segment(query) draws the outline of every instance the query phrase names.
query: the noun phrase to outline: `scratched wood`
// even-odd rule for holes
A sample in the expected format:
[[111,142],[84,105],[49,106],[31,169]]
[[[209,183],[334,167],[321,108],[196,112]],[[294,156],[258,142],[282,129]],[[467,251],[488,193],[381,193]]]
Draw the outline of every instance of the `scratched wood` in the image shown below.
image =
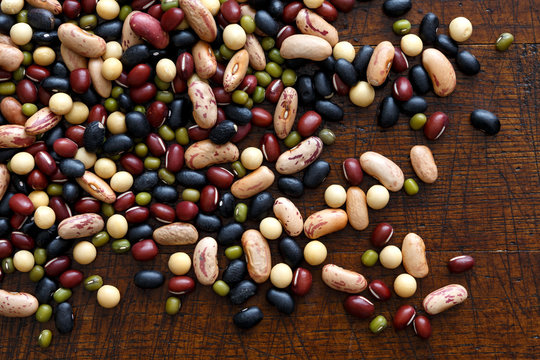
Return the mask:
[[[72,299],[76,320],[74,332],[61,336],[55,329],[53,346],[43,351],[37,345],[37,336],[43,328],[54,329],[53,321],[41,325],[32,319],[0,319],[0,358],[154,359],[171,358],[268,358],[285,359],[432,358],[519,359],[540,357],[539,323],[540,319],[539,292],[540,252],[538,227],[540,215],[538,96],[539,80],[538,38],[540,34],[539,1],[449,1],[417,1],[407,16],[416,32],[423,14],[433,10],[441,20],[440,32],[446,33],[448,23],[456,16],[468,16],[474,25],[473,37],[460,47],[476,54],[482,65],[481,73],[471,78],[458,73],[458,89],[448,98],[427,97],[430,113],[440,110],[450,114],[450,125],[438,142],[427,141],[421,132],[411,131],[404,116],[394,128],[383,131],[376,126],[376,104],[390,92],[389,87],[377,91],[375,104],[366,109],[355,108],[345,99],[335,100],[345,106],[346,118],[341,124],[326,124],[337,134],[338,142],[323,152],[322,158],[331,163],[331,174],[321,188],[307,191],[305,197],[296,201],[304,216],[324,207],[322,195],[326,186],[333,183],[345,184],[340,165],[343,159],[371,150],[387,155],[401,166],[407,177],[415,177],[407,156],[414,144],[426,144],[432,149],[439,168],[440,178],[432,185],[422,185],[419,195],[410,198],[404,192],[392,193],[390,205],[383,210],[370,212],[371,225],[366,231],[356,232],[350,228],[322,239],[330,252],[326,261],[362,272],[369,279],[380,278],[391,284],[402,268],[391,271],[378,266],[369,269],[361,266],[361,253],[369,248],[369,235],[375,224],[385,220],[392,223],[396,231],[392,243],[399,245],[407,232],[416,232],[425,238],[431,275],[419,281],[417,294],[407,300],[394,297],[386,303],[376,303],[376,312],[390,318],[401,304],[411,304],[420,309],[422,298],[432,290],[450,283],[460,283],[468,289],[470,296],[465,303],[432,318],[433,336],[426,342],[415,336],[412,328],[397,332],[390,327],[378,336],[368,332],[368,322],[346,315],[341,304],[346,295],[329,289],[320,281],[320,267],[307,267],[313,272],[314,284],[308,296],[296,299],[296,312],[290,316],[281,315],[265,301],[266,283],[246,305],[259,305],[266,316],[258,326],[248,331],[238,330],[232,323],[232,316],[244,306],[232,306],[227,299],[217,297],[209,287],[198,286],[195,292],[183,297],[181,313],[171,318],[163,312],[167,289],[141,290],[132,285],[132,276],[141,269],[158,269],[169,275],[166,265],[169,253],[182,250],[192,254],[193,247],[162,248],[160,256],[148,263],[136,263],[129,254],[115,255],[108,247],[100,248],[97,262],[85,267],[74,265],[87,275],[100,273],[106,283],[118,286],[123,297],[120,306],[111,311],[97,306],[95,296],[77,288]],[[337,25],[343,37],[358,46],[388,39],[397,45],[400,39],[390,31],[393,20],[381,14],[381,1],[357,2],[354,11],[341,17]],[[475,108],[485,108],[497,114],[503,124],[498,136],[489,137],[471,127],[468,114]],[[458,275],[449,274],[446,265],[447,259],[460,254],[474,255],[477,264],[471,272]],[[24,274],[6,276],[1,288],[33,291],[33,286]],[[497,53],[493,45],[498,33],[511,31],[517,40],[507,53]],[[256,145],[264,130],[256,129],[253,135],[240,146]],[[271,242],[273,263],[281,262],[276,242]],[[367,177],[361,186],[366,191],[375,181]],[[220,270],[226,266],[226,258],[220,253]],[[303,246],[308,241],[302,235],[298,241]]]

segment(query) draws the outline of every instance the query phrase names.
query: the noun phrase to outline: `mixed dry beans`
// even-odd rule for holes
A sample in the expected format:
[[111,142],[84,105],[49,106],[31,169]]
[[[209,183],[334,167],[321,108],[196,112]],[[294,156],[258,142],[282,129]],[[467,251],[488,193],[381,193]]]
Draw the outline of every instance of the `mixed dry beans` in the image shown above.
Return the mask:
[[[239,306],[256,293],[258,285],[270,279],[272,286],[265,298],[282,313],[291,314],[296,304],[292,295],[304,296],[311,290],[312,274],[301,262],[317,267],[325,262],[328,250],[319,239],[351,225],[358,232],[369,226],[369,209],[378,210],[387,206],[392,191],[415,195],[420,190],[415,178],[405,179],[400,167],[384,155],[371,151],[343,160],[343,173],[350,187],[332,183],[323,194],[327,207],[304,218],[291,198],[300,198],[309,189],[322,185],[330,171],[329,163],[319,158],[323,150],[337,139],[329,128],[319,130],[324,123],[342,121],[345,112],[330,99],[335,95],[348,95],[352,103],[363,108],[373,103],[376,90],[387,84],[389,71],[409,74],[395,79],[390,94],[379,103],[377,117],[379,127],[394,126],[402,113],[410,117],[410,128],[423,131],[428,140],[437,140],[449,124],[449,116],[439,110],[426,117],[427,101],[421,96],[432,90],[438,96],[449,96],[457,86],[452,57],[463,74],[476,75],[481,67],[473,54],[457,46],[472,35],[471,21],[459,16],[448,25],[449,36],[437,33],[439,21],[434,13],[425,14],[416,36],[406,18],[394,22],[393,31],[401,37],[400,48],[385,40],[373,48],[367,44],[356,51],[351,42],[341,41],[333,24],[340,12],[352,11],[354,0],[314,0],[296,1],[140,0],[131,1],[96,0],[3,0],[0,15],[0,234],[1,281],[5,274],[25,271],[36,285],[35,294],[1,291],[0,315],[12,317],[33,316],[44,324],[54,315],[59,333],[71,332],[75,317],[68,301],[77,285],[96,292],[99,305],[113,309],[121,300],[120,292],[97,275],[85,276],[71,264],[88,265],[96,259],[97,249],[109,243],[116,254],[130,252],[136,261],[153,260],[161,247],[196,244],[192,258],[185,252],[174,252],[167,263],[173,277],[168,280],[167,314],[180,312],[180,296],[194,290],[197,282],[188,274],[193,268],[197,281]],[[389,223],[380,223],[373,230],[370,243],[381,251],[369,250],[362,254],[362,265],[406,269],[393,281],[394,292],[403,299],[415,295],[418,279],[429,275],[424,240],[414,232],[406,235],[400,247],[388,244],[395,231]],[[367,289],[377,301],[389,300],[393,291],[381,280],[368,281],[360,273],[331,263],[322,267],[322,281],[332,289],[351,294],[343,301],[346,312],[370,320],[369,329],[376,334],[388,326],[385,316],[375,315],[374,303],[358,294]],[[432,316],[467,299],[467,289],[452,283],[427,295],[422,303],[425,313]],[[409,151],[412,168],[422,183],[433,184],[439,175],[434,157],[428,146],[416,145]],[[430,319],[406,304],[394,314],[393,325],[398,330],[412,323],[422,339],[431,336]],[[471,125],[492,135],[500,130],[500,120],[486,109],[472,112]],[[135,273],[134,284],[143,289],[158,288],[166,282],[165,274],[151,269]],[[241,328],[253,327],[264,317],[256,305],[237,312],[232,321]],[[413,7],[411,1],[386,0],[382,10],[391,17],[400,17]],[[262,136],[259,147],[238,148],[236,144],[248,136],[253,127],[274,128]],[[472,268],[474,258],[464,255],[450,259],[447,267],[455,274]],[[278,240],[282,263],[273,264],[268,240]],[[364,172],[380,181],[365,193],[360,187]],[[514,39],[507,32],[497,39],[497,50],[505,51]],[[219,278],[218,247],[224,248],[229,263]],[[49,346],[53,332],[44,329],[38,340],[41,347]],[[266,190],[276,183],[283,196],[276,199]],[[293,238],[303,234],[310,240],[303,249]],[[421,55],[421,63],[409,68],[408,58]],[[246,220],[258,221],[258,229],[246,229]],[[259,103],[275,103],[273,113]],[[199,238],[200,232],[216,235]],[[280,141],[289,149],[282,153]],[[299,105],[308,110],[300,115]],[[230,163],[230,170],[218,165]],[[302,181],[295,175],[304,172]]]

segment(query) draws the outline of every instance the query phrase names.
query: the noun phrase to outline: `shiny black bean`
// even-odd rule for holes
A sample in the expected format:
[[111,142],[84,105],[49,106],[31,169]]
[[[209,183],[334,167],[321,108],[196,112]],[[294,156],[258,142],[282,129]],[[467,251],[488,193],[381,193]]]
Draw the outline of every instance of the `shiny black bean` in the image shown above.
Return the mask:
[[282,1],[280,0],[270,0],[270,2],[266,5],[266,9],[269,13],[274,19],[280,19],[283,13],[284,5]]
[[137,272],[134,278],[134,284],[138,287],[144,289],[154,289],[159,287],[163,284],[165,280],[165,276],[161,272],[154,270],[142,270]]
[[240,259],[236,259],[231,261],[227,267],[223,272],[222,279],[225,282],[230,286],[234,286],[235,285],[244,279],[247,274],[247,265],[245,261]]
[[128,231],[126,235],[126,239],[133,243],[137,242],[144,239],[148,239],[152,238],[153,231],[153,227],[151,225],[147,224],[142,224],[140,225],[134,226],[130,226]]
[[285,63],[284,63],[286,67],[287,68],[295,70],[306,66],[308,64],[308,60],[300,58],[295,58],[297,59],[285,59]]
[[127,135],[123,134],[117,134],[115,135],[109,136],[103,144],[102,149],[105,154],[109,155],[113,155],[120,154],[127,151],[134,146],[134,142],[133,142],[132,138]]
[[180,185],[186,188],[192,188],[199,189],[207,185],[206,177],[204,173],[193,170],[189,170],[185,169],[176,174],[176,178]]
[[295,240],[289,237],[284,237],[279,244],[279,250],[281,255],[285,261],[291,268],[295,268],[299,266],[303,259],[303,251],[302,249]]
[[192,108],[192,103],[184,99],[176,99],[169,104],[169,113],[167,123],[173,130],[186,125],[191,116]]
[[129,70],[138,64],[144,63],[150,58],[151,54],[148,47],[149,46],[142,44],[132,46],[125,50],[120,59],[122,63],[125,70]]
[[1,33],[9,35],[10,30],[11,28],[15,23],[15,18],[11,16],[0,12],[0,33]]
[[13,212],[9,206],[9,201],[11,197],[16,194],[15,193],[10,191],[5,193],[3,197],[0,201],[0,216],[9,216],[13,214]]
[[430,90],[432,85],[431,80],[427,72],[422,65],[418,64],[409,69],[409,80],[411,83],[415,92],[421,95],[426,94]]
[[62,196],[67,203],[72,203],[79,199],[80,195],[80,187],[76,184],[72,182],[68,182],[63,185],[62,190]]
[[222,194],[218,203],[218,209],[219,215],[225,218],[229,218],[233,216],[234,214],[235,203],[235,199],[233,195],[229,192],[227,192]]
[[63,92],[68,93],[70,89],[70,85],[69,80],[66,76],[65,78],[56,76],[50,76],[46,78],[41,82],[41,86],[46,90],[53,93],[59,92]]
[[48,303],[51,299],[54,292],[57,288],[56,283],[51,279],[47,277],[43,277],[36,285],[34,294],[40,304]]
[[378,108],[377,117],[378,125],[384,128],[387,128],[393,126],[398,122],[400,110],[398,105],[392,96],[386,96],[381,102]]
[[[65,240],[58,236],[53,239],[50,242],[45,248],[49,259],[52,258],[62,255],[63,255],[68,251],[70,250],[74,242],[71,240]],[[38,243],[36,238],[36,244]]]
[[431,45],[435,42],[439,25],[439,19],[435,14],[430,12],[425,15],[422,20],[420,26],[419,31],[419,35],[425,45]]
[[41,231],[35,224],[35,222],[32,217],[27,217],[26,221],[23,224],[20,228],[20,231],[32,237],[33,239],[37,234],[37,233]]
[[344,113],[342,108],[328,100],[317,100],[315,103],[315,111],[321,115],[323,119],[328,121],[335,122],[341,121],[343,119]]
[[47,46],[52,47],[57,45],[60,43],[57,32],[55,31],[37,31],[32,34],[32,43],[36,46]]
[[269,36],[276,37],[279,30],[279,25],[266,10],[261,10],[257,11],[254,19],[257,27],[263,32]]
[[232,245],[240,240],[243,234],[244,230],[243,226],[239,223],[233,222],[222,227],[219,232],[216,239],[219,245],[228,246]]
[[128,113],[133,110],[134,106],[134,104],[130,97],[127,94],[123,93],[117,97],[117,103],[120,111],[124,113]]
[[100,121],[95,121],[88,124],[84,132],[84,146],[87,152],[95,153],[99,149],[100,149],[104,142],[105,138],[106,131],[105,127]]
[[43,139],[45,143],[49,149],[52,149],[53,147],[54,142],[58,139],[64,137],[64,130],[61,126],[57,126],[52,129],[46,133],[44,135]]
[[14,187],[17,192],[23,193],[27,195],[29,194],[31,190],[29,186],[27,184],[24,178],[20,175],[11,174],[11,183]]
[[59,333],[64,334],[68,333],[72,331],[74,326],[74,316],[73,311],[71,306],[68,302],[64,302],[57,305],[55,311],[55,325],[59,332]]
[[159,201],[157,202],[171,203],[176,202],[178,199],[178,192],[175,187],[167,185],[159,185],[154,188],[152,193],[153,195],[154,200]]
[[316,99],[316,95],[311,76],[305,75],[301,75],[297,80],[296,87],[300,103],[305,105],[313,103]]
[[218,144],[224,144],[231,140],[235,136],[237,132],[237,125],[233,122],[229,120],[225,120],[216,125],[210,132],[209,138],[213,143]]
[[234,324],[240,328],[247,329],[251,328],[258,324],[263,318],[263,314],[259,307],[255,306],[251,306],[242,310],[233,316],[233,320]]
[[255,295],[257,290],[257,285],[251,280],[241,280],[236,286],[232,287],[229,293],[229,297],[231,302],[236,305],[241,304],[245,302],[251,297]]
[[303,183],[306,187],[311,188],[316,188],[324,182],[330,171],[330,166],[327,161],[322,160],[318,160],[308,166],[304,173],[303,179]]
[[[53,240],[57,237],[58,237],[57,230],[57,225],[55,224],[46,230],[41,230],[35,235],[34,239],[37,247],[41,247],[44,248],[48,247]],[[59,255],[51,255],[51,257],[55,257]],[[49,254],[49,252],[47,249],[47,253]],[[73,244],[72,240],[71,243]]]
[[60,170],[66,177],[70,178],[74,178],[83,176],[85,172],[85,168],[84,164],[80,160],[68,158],[61,161],[59,165]]
[[96,93],[94,89],[90,88],[84,93],[79,95],[78,98],[83,102],[89,107],[93,106],[101,102],[101,97]]
[[302,196],[304,192],[304,186],[302,182],[298,179],[292,176],[281,176],[278,180],[278,189],[287,196],[297,198]]
[[176,48],[183,49],[191,49],[192,46],[198,41],[198,37],[195,34],[191,29],[186,29],[188,30],[183,30],[179,32],[178,32],[171,36],[170,41]]
[[337,74],[341,78],[344,83],[351,87],[357,84],[358,80],[357,74],[355,69],[352,63],[342,58],[337,60],[335,69]]
[[427,104],[426,100],[422,97],[418,96],[414,96],[409,99],[409,100],[405,102],[401,102],[399,105],[400,108],[403,113],[409,116],[412,116],[419,113],[423,113],[425,112],[427,108]]
[[[8,161],[17,153],[19,152],[19,149],[0,149],[0,162],[4,163]],[[1,124],[4,125],[5,123]]]
[[456,59],[457,66],[460,71],[467,75],[474,75],[480,72],[481,66],[476,57],[468,51],[460,51],[457,56]]
[[324,72],[320,71],[316,72],[313,78],[314,87],[318,95],[326,99],[331,98],[334,94],[334,89],[332,83],[331,77]]
[[63,78],[69,78],[70,72],[66,65],[62,62],[58,61],[59,62],[55,62],[52,66],[51,71],[52,76]]
[[489,111],[481,109],[477,109],[471,113],[470,118],[471,123],[475,128],[480,130],[484,132],[488,135],[493,135],[497,134],[500,130],[501,125],[499,120],[496,115],[495,115]]
[[278,311],[288,315],[292,313],[295,305],[294,300],[290,294],[286,291],[274,288],[270,288],[267,292],[266,297],[267,301],[271,304],[276,307]]
[[383,4],[383,10],[386,15],[393,17],[398,17],[403,15],[409,11],[412,7],[412,3],[411,0],[386,0]]
[[134,181],[133,185],[133,189],[135,192],[150,191],[159,183],[158,173],[154,171],[148,171],[138,176]]
[[319,64],[324,71],[330,73],[335,73],[336,59],[331,55],[324,60],[319,62]]
[[36,8],[31,8],[27,14],[27,21],[30,26],[35,29],[49,31],[54,29],[55,22],[54,18],[54,14],[48,10],[44,9]]
[[251,110],[242,106],[234,105],[230,104],[224,108],[227,119],[231,120],[240,126],[248,124],[252,118]]
[[102,37],[106,41],[113,41],[121,38],[123,23],[119,20],[114,20],[110,21],[107,21],[100,24],[96,27],[94,31],[95,35]]
[[453,39],[448,36],[443,34],[440,34],[436,36],[435,47],[447,56],[452,58],[456,56],[458,52],[458,45]]
[[217,232],[220,230],[221,226],[221,222],[220,218],[214,215],[208,215],[201,213],[199,213],[195,219],[195,224],[197,228],[203,231],[210,232]]
[[9,221],[7,218],[3,217],[1,218],[0,219],[0,236],[5,236],[10,230],[10,226]]
[[248,218],[255,220],[262,220],[272,209],[274,203],[274,199],[272,195],[268,192],[261,192],[253,198],[249,207],[248,208]]
[[128,133],[132,136],[136,138],[142,138],[146,136],[152,132],[152,128],[148,121],[146,117],[143,113],[137,111],[133,111],[126,114],[125,118],[126,126]]

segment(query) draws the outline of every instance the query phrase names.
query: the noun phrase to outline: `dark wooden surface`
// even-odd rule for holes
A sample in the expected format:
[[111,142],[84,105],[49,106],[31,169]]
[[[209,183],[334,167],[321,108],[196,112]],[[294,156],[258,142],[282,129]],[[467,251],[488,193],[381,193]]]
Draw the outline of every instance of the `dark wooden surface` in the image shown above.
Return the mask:
[[[428,114],[441,109],[450,115],[450,125],[438,142],[427,141],[421,132],[412,131],[403,115],[397,126],[385,131],[376,126],[376,103],[391,91],[389,86],[378,91],[375,103],[367,109],[353,108],[346,99],[337,100],[346,105],[346,118],[341,124],[327,124],[337,135],[337,144],[324,150],[321,158],[331,162],[331,174],[321,188],[307,191],[304,198],[295,202],[306,216],[324,207],[322,195],[326,186],[335,183],[346,185],[339,165],[343,159],[371,150],[387,155],[401,166],[407,178],[414,175],[407,155],[414,144],[427,144],[432,150],[439,167],[439,178],[434,185],[422,185],[419,195],[410,198],[404,192],[392,193],[389,206],[383,210],[370,212],[370,227],[361,233],[348,227],[342,232],[323,238],[329,253],[326,261],[359,271],[369,279],[381,278],[390,284],[402,268],[391,271],[378,266],[369,269],[361,266],[361,254],[370,247],[368,238],[374,225],[382,221],[391,222],[396,230],[392,244],[399,245],[407,232],[416,232],[425,239],[430,267],[430,276],[419,281],[417,294],[407,300],[394,297],[386,303],[376,303],[376,312],[390,318],[401,304],[411,304],[420,309],[423,297],[433,290],[450,283],[463,284],[470,293],[467,302],[431,319],[434,334],[427,342],[416,337],[411,327],[399,332],[389,328],[379,335],[369,333],[367,320],[359,320],[345,314],[341,303],[347,295],[328,289],[320,280],[320,267],[307,267],[313,272],[314,282],[311,292],[305,298],[296,298],[296,312],[290,316],[281,315],[265,301],[264,295],[270,284],[264,284],[248,304],[262,307],[265,317],[257,327],[247,331],[237,329],[232,323],[232,316],[244,306],[232,306],[227,299],[217,297],[209,287],[198,286],[195,292],[182,298],[181,313],[173,317],[164,314],[166,287],[151,291],[138,289],[132,284],[132,277],[139,269],[158,269],[169,275],[166,263],[170,253],[182,250],[192,254],[193,247],[162,247],[160,256],[149,263],[136,263],[129,254],[116,255],[107,247],[100,249],[96,263],[80,268],[86,275],[98,274],[121,290],[121,305],[110,311],[97,306],[95,296],[77,288],[71,301],[76,315],[75,330],[69,335],[59,335],[55,329],[53,345],[44,351],[37,346],[37,336],[43,328],[54,329],[54,323],[39,324],[33,319],[0,319],[0,358],[158,359],[167,358],[261,358],[276,359],[379,358],[493,358],[504,359],[540,357],[539,325],[540,321],[539,291],[540,253],[538,225],[540,217],[538,94],[539,80],[538,38],[540,34],[538,1],[413,1],[413,8],[407,15],[416,34],[423,13],[434,11],[441,20],[440,33],[447,33],[447,25],[455,16],[467,16],[475,26],[472,38],[460,47],[474,53],[483,65],[481,73],[471,78],[458,73],[457,90],[448,98],[426,97],[429,103]],[[350,40],[357,46],[389,40],[398,45],[399,39],[391,30],[392,20],[381,13],[382,0],[356,3],[354,11],[341,17],[337,25],[342,39]],[[488,109],[498,115],[503,126],[497,136],[487,137],[469,124],[469,113],[476,108]],[[459,275],[450,275],[446,267],[448,258],[467,253],[475,257],[476,265],[472,271]],[[34,286],[24,275],[16,274],[5,278],[1,288],[32,291]],[[494,41],[501,32],[512,32],[517,40],[507,53],[494,51]],[[256,144],[263,131],[258,129],[241,147]],[[274,264],[281,261],[275,241],[270,243]],[[360,186],[365,190],[376,182],[368,177]],[[220,270],[227,265],[220,248]],[[302,246],[308,241],[302,236],[298,240]]]

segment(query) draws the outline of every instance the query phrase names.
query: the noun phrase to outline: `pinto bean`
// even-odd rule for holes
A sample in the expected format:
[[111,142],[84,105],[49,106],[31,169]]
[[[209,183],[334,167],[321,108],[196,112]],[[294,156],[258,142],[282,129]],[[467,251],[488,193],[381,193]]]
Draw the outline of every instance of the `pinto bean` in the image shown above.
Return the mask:
[[346,212],[340,209],[324,209],[309,216],[304,223],[304,234],[310,239],[317,239],[321,237],[340,230],[346,227],[348,221],[348,217]]
[[336,290],[352,294],[359,293],[366,289],[367,285],[367,281],[364,276],[351,270],[348,270],[334,264],[326,264],[322,270],[322,281],[328,286]]
[[215,239],[211,237],[205,237],[198,242],[194,250],[193,259],[193,268],[198,281],[203,285],[212,285],[215,281],[219,273],[217,254],[218,245]]
[[222,145],[217,145],[211,142],[213,141],[207,139],[194,143],[186,150],[184,155],[186,164],[190,169],[201,169],[215,164],[232,162],[238,160],[239,156],[239,151],[235,144],[228,142]]
[[263,283],[269,278],[272,266],[270,249],[267,241],[259,231],[251,229],[244,232],[241,241],[246,256],[248,272],[251,278],[257,283]]

